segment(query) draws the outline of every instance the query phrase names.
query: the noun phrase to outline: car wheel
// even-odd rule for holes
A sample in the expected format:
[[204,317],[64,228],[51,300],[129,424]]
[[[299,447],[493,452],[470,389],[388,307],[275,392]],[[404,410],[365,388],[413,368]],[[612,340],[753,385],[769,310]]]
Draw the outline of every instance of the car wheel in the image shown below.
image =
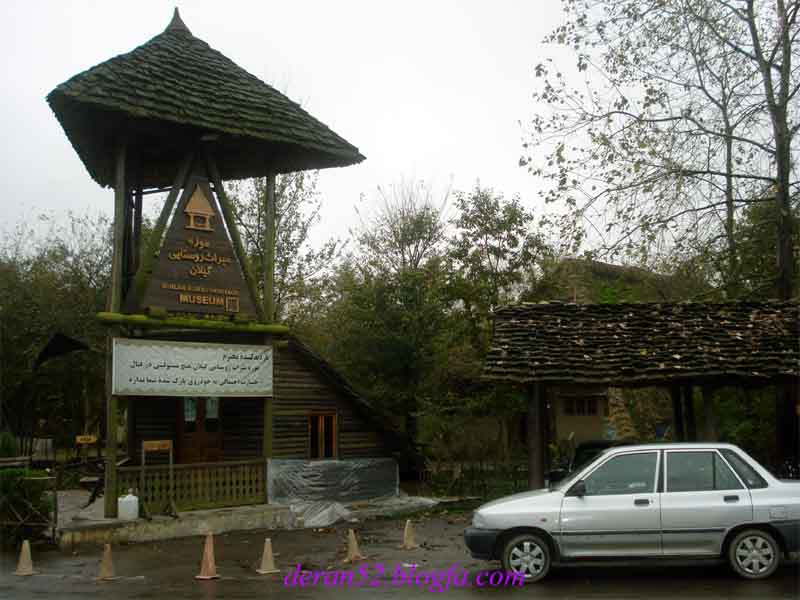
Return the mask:
[[748,579],[762,579],[772,575],[779,565],[780,557],[780,550],[774,538],[765,531],[753,529],[744,531],[735,536],[728,549],[728,559],[733,569],[742,577]]
[[550,569],[551,563],[551,553],[549,545],[539,536],[532,534],[521,534],[510,539],[505,545],[502,553],[501,560],[504,569],[522,577],[526,583],[532,583],[540,580],[546,576]]

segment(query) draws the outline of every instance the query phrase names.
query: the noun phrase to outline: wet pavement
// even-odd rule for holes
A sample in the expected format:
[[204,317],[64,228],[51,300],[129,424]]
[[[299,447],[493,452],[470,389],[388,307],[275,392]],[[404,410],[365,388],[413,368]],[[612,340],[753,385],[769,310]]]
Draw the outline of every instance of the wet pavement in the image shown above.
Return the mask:
[[[467,517],[435,514],[415,518],[418,550],[400,550],[404,520],[379,520],[351,525],[358,533],[361,551],[368,559],[355,565],[344,564],[348,524],[319,530],[232,533],[215,536],[215,557],[220,580],[196,581],[204,540],[197,537],[162,542],[115,546],[113,550],[117,581],[96,582],[102,548],[82,547],[73,552],[33,546],[34,562],[39,574],[31,577],[15,577],[16,555],[2,553],[0,567],[0,599],[115,598],[237,599],[278,597],[287,599],[402,598],[426,598],[443,588],[447,570],[452,568],[451,582],[443,597],[464,598],[632,599],[636,598],[725,599],[800,598],[800,564],[787,562],[773,577],[760,583],[738,580],[726,566],[705,564],[687,566],[635,567],[630,566],[565,568],[554,570],[544,582],[522,587],[480,587],[492,580],[486,570],[497,566],[469,558],[461,538]],[[264,537],[271,537],[281,575],[260,576],[254,572],[260,561]],[[414,575],[422,585],[409,584],[412,563],[417,565]],[[312,573],[295,577],[295,564]],[[304,576],[307,584],[299,585]]]

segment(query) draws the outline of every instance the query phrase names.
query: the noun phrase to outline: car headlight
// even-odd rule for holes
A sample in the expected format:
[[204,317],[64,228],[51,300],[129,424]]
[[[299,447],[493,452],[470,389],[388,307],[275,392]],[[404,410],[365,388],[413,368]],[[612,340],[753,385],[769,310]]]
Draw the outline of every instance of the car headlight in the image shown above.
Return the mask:
[[476,511],[473,516],[472,526],[476,528],[482,529],[483,528],[487,528],[487,523],[485,518],[480,511]]

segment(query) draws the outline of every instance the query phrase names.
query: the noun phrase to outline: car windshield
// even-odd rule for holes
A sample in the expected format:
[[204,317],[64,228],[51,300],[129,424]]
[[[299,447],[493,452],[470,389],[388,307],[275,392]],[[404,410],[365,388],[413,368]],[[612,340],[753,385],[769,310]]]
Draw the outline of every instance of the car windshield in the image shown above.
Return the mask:
[[559,490],[566,489],[575,482],[580,474],[587,467],[603,457],[610,449],[609,448],[598,451],[595,455],[584,461],[584,464],[579,465],[569,474],[563,479],[554,484],[550,485],[550,489],[555,490]]

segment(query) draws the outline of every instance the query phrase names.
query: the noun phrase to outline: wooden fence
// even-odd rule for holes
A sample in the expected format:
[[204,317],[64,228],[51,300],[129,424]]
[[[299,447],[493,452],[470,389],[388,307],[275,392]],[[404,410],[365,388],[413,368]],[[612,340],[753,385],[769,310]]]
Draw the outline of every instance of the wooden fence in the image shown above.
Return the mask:
[[[173,465],[174,489],[172,495],[178,510],[186,510],[266,503],[266,476],[264,458],[232,462],[198,463]],[[138,495],[151,509],[160,510],[168,504],[170,496],[170,474],[168,465],[145,466],[144,485],[141,484],[141,467],[121,467],[118,472],[118,492],[123,495],[130,489],[138,490]]]

